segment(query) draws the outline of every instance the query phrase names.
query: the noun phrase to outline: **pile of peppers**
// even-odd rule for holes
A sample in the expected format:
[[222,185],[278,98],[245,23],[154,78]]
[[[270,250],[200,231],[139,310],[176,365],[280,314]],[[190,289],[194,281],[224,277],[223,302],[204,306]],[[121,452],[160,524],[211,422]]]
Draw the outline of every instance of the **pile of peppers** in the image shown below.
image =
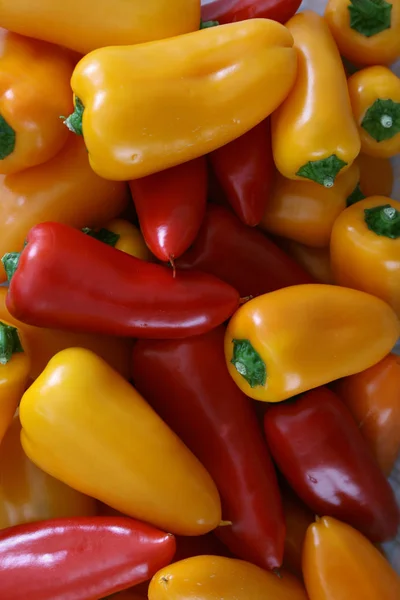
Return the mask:
[[400,454],[400,358],[392,351],[400,335],[400,205],[392,197],[392,159],[400,153],[400,80],[390,66],[400,57],[400,0],[327,0],[324,15],[300,8],[300,0],[82,0],[2,0],[0,10],[0,600],[400,600],[400,564],[389,564],[381,544],[395,538],[400,526],[400,508],[388,479]]

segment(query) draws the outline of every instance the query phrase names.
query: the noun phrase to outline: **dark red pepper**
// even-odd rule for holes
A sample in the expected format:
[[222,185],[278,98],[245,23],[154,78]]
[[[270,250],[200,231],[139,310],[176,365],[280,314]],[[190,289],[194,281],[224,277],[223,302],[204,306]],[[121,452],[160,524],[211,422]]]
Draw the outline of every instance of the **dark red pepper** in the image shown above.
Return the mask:
[[350,412],[338,397],[329,388],[321,387],[306,393],[296,399],[274,405],[267,410],[264,423],[267,441],[276,463],[297,495],[319,516],[331,516],[348,523],[359,530],[374,542],[382,542],[395,536],[399,522],[399,511],[392,489],[377,465]]
[[220,327],[205,335],[178,341],[137,341],[133,351],[133,380],[136,388],[201,461],[213,478],[221,495],[223,519],[233,523],[216,529],[216,534],[235,555],[265,568],[273,569],[281,565],[283,557],[285,530],[282,504],[274,468],[249,400],[234,383],[227,371],[224,354],[224,328]]
[[161,568],[169,564],[173,559],[176,546],[174,536],[141,522],[121,517],[79,517],[71,519],[57,519],[21,525],[0,531],[0,599],[5,600],[84,600],[101,598],[148,580]]
[[242,297],[255,296],[296,284],[313,283],[313,278],[263,234],[258,230],[247,227],[231,212],[219,206],[209,205],[201,228],[193,246],[175,263],[178,269],[198,269],[214,275],[225,281],[237,289]]
[[240,296],[230,285],[204,273],[180,272],[174,277],[172,269],[135,258],[68,226],[57,223],[45,223],[34,227],[29,232],[27,245],[20,256],[9,254],[2,259],[12,273],[14,262],[18,265],[11,280],[6,300],[8,309],[15,318],[29,324],[52,328],[133,337],[162,338],[180,338],[203,333],[217,326],[231,316],[238,306]]
[[172,261],[182,255],[194,241],[202,222],[205,213],[207,194],[207,166],[205,156],[158,173],[129,182],[141,229],[147,245],[153,254],[161,261]]
[[245,20],[252,18],[266,18],[277,21],[281,23],[285,23],[297,12],[302,0],[215,0],[202,5],[201,15],[203,21],[217,20],[221,24]]

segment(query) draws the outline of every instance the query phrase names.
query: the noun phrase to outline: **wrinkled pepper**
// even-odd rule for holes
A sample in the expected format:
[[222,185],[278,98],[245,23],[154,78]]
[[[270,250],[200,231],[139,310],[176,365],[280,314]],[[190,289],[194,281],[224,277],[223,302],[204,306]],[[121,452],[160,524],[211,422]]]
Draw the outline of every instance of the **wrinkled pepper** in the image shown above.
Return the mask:
[[[384,66],[371,66],[357,72],[348,79],[348,88],[354,116],[357,124],[361,142],[361,149],[363,153],[380,158],[391,158],[400,152],[400,79],[388,68]],[[398,34],[400,38],[400,22]]]
[[52,358],[43,372],[25,393],[20,404],[20,415],[22,426],[21,441],[25,452],[34,463],[46,472],[74,488],[107,504],[125,514],[178,534],[195,535],[206,533],[217,526],[221,519],[221,507],[218,492],[210,476],[197,459],[158,416],[134,388],[105,362],[90,351],[76,348],[62,351]]
[[326,284],[333,284],[334,281],[331,269],[329,247],[321,248],[312,247],[304,245],[289,239],[282,238],[280,239],[275,239],[276,243],[293,259],[313,277],[316,282]]
[[306,537],[303,554],[303,572],[309,600],[348,600],[352,598],[361,598],[365,600],[397,600],[400,596],[400,578],[379,551],[359,532],[348,525],[330,517],[322,517],[309,527]]
[[392,192],[394,180],[393,172],[393,168],[390,160],[386,158],[381,158],[373,157],[362,153],[357,157],[356,162],[360,170],[360,180],[359,184],[360,190],[363,196],[366,197],[378,195],[385,196],[390,196]]
[[363,370],[377,363],[392,349],[400,334],[400,325],[396,314],[385,302],[373,296],[356,290],[321,284],[310,284],[289,287],[263,295],[248,302],[239,308],[229,322],[225,338],[225,354],[229,372],[242,391],[252,398],[268,402],[278,402],[308,390]]
[[400,282],[397,271],[400,267],[400,216],[399,203],[389,198],[381,196],[373,196],[357,203],[346,209],[338,218],[333,227],[330,247],[332,268],[335,280],[338,284],[371,293],[390,304],[400,317]]
[[290,179],[308,179],[327,187],[333,187],[337,174],[349,167],[360,152],[360,140],[351,109],[347,87],[347,81],[340,55],[324,19],[312,11],[305,11],[295,15],[286,25],[294,39],[294,47],[298,53],[298,74],[295,84],[286,99],[272,116],[272,140],[275,163],[281,174]]
[[[134,346],[132,375],[135,386],[155,410],[205,466],[216,484],[220,493],[224,521],[231,523],[216,530],[218,536],[235,555],[256,564],[265,569],[279,568],[282,564],[285,533],[283,511],[275,471],[253,410],[247,397],[240,391],[232,380],[226,368],[224,354],[224,328],[220,327],[205,335],[177,341],[140,340]],[[164,400],[168,389],[168,403]]]
[[225,321],[236,309],[239,303],[239,295],[234,288],[212,276],[201,272],[180,272],[176,278],[171,269],[133,257],[68,226],[57,223],[45,223],[32,228],[27,239],[27,244],[21,254],[9,254],[2,258],[11,276],[6,302],[7,308],[13,317],[31,325],[87,333],[114,335],[126,337],[180,338],[207,332]]
[[102,177],[115,180],[131,180],[146,176],[204,155],[240,136],[266,118],[285,98],[296,77],[297,59],[291,34],[279,23],[263,19],[253,20],[205,29],[193,33],[152,43],[132,46],[103,48],[84,57],[76,67],[71,82],[75,97],[76,110],[66,123],[74,132],[83,133],[92,169]]
[[284,24],[289,19],[295,14],[301,4],[301,0],[212,0],[214,1],[202,3],[201,13],[203,21],[215,20],[222,24],[256,18],[262,18],[274,20]]
[[117,218],[108,222],[101,228],[97,230],[93,230],[88,228],[84,228],[83,232],[119,250],[137,258],[144,260],[152,260],[152,254],[147,247],[140,229],[125,219]]

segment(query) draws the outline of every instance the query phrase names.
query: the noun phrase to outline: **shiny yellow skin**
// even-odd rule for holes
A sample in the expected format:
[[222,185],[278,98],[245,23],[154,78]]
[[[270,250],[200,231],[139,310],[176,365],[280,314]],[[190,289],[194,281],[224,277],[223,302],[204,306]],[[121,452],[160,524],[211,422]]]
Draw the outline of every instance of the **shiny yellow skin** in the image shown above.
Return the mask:
[[297,68],[297,59],[291,35],[283,25],[266,19],[254,19],[206,29],[166,40],[132,46],[102,48],[87,55],[76,66],[71,82],[75,97],[79,98],[85,107],[82,120],[84,137],[92,169],[102,177],[114,180],[129,180],[143,177],[206,154],[240,136],[263,120],[284,100],[294,81]]
[[221,521],[221,508],[218,492],[209,474],[189,450],[158,416],[133,387],[101,359],[89,350],[74,348],[62,351],[52,358],[43,372],[23,396],[20,407],[20,416],[23,429],[21,435],[22,446],[30,459],[46,472],[74,488],[105,503],[127,515],[150,523],[168,532],[185,535],[199,535],[214,529]]
[[[342,377],[362,371],[378,362],[391,351],[400,334],[400,324],[394,311],[383,301],[373,296],[357,290],[322,284],[307,284],[289,287],[260,296],[244,304],[230,320],[225,337],[225,352],[227,367],[232,377],[241,390],[251,398],[267,402],[279,402],[300,393],[328,383]],[[248,340],[266,365],[266,383],[252,388],[232,363],[234,340]]]
[[120,237],[116,243],[115,248],[126,253],[143,260],[152,260],[152,255],[146,244],[139,228],[128,221],[124,219],[115,219],[109,222],[103,227],[107,230],[119,235]]
[[28,382],[30,370],[30,361],[28,355],[23,352],[13,354],[9,362],[4,365],[0,363],[0,443],[3,438],[11,422]]

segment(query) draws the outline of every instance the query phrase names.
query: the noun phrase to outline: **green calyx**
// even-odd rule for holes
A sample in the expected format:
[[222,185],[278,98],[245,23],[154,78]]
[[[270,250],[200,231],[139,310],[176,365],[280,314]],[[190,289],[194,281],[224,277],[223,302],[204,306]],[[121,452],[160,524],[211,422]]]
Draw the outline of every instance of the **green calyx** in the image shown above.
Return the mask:
[[120,235],[106,229],[102,228],[96,231],[89,228],[85,228],[81,231],[87,235],[110,246],[114,247],[120,238]]
[[350,4],[348,8],[350,15],[350,27],[360,34],[366,37],[371,37],[391,27],[391,17],[392,5],[384,0],[350,0]]
[[348,164],[335,155],[332,155],[327,158],[315,161],[310,161],[300,168],[296,175],[313,181],[327,188],[333,187],[336,177],[342,168]]
[[400,132],[400,103],[394,101],[390,99],[377,99],[367,110],[363,119],[361,125],[370,136],[378,142],[390,139]]
[[348,207],[366,198],[366,197],[363,193],[360,188],[360,184],[358,182],[357,184],[353,191],[348,197],[346,202],[346,206]]
[[60,117],[64,119],[64,123],[70,131],[78,135],[83,135],[82,126],[82,119],[85,107],[84,106],[80,99],[76,97],[75,100],[75,107],[74,111],[70,116],[65,119],[62,117]]
[[219,26],[219,22],[214,20],[207,21],[203,22],[201,19],[200,24],[200,30],[209,28],[217,26]]
[[15,353],[21,353],[24,351],[19,338],[17,329],[4,323],[0,322],[0,365],[3,365],[7,364]]
[[232,340],[234,348],[231,362],[234,366],[240,375],[242,375],[244,378],[252,388],[265,385],[267,373],[265,364],[261,357],[248,340],[240,340],[234,339]]
[[11,154],[12,154],[15,148],[16,138],[16,133],[12,128],[0,114],[0,160],[7,158]]
[[7,253],[2,257],[1,261],[3,265],[7,276],[8,282],[10,282],[18,267],[19,262],[21,254],[21,252],[15,252],[11,253]]
[[400,236],[400,212],[389,204],[385,204],[364,210],[364,220],[369,230],[373,231],[377,235],[386,237],[392,239],[398,239]]

